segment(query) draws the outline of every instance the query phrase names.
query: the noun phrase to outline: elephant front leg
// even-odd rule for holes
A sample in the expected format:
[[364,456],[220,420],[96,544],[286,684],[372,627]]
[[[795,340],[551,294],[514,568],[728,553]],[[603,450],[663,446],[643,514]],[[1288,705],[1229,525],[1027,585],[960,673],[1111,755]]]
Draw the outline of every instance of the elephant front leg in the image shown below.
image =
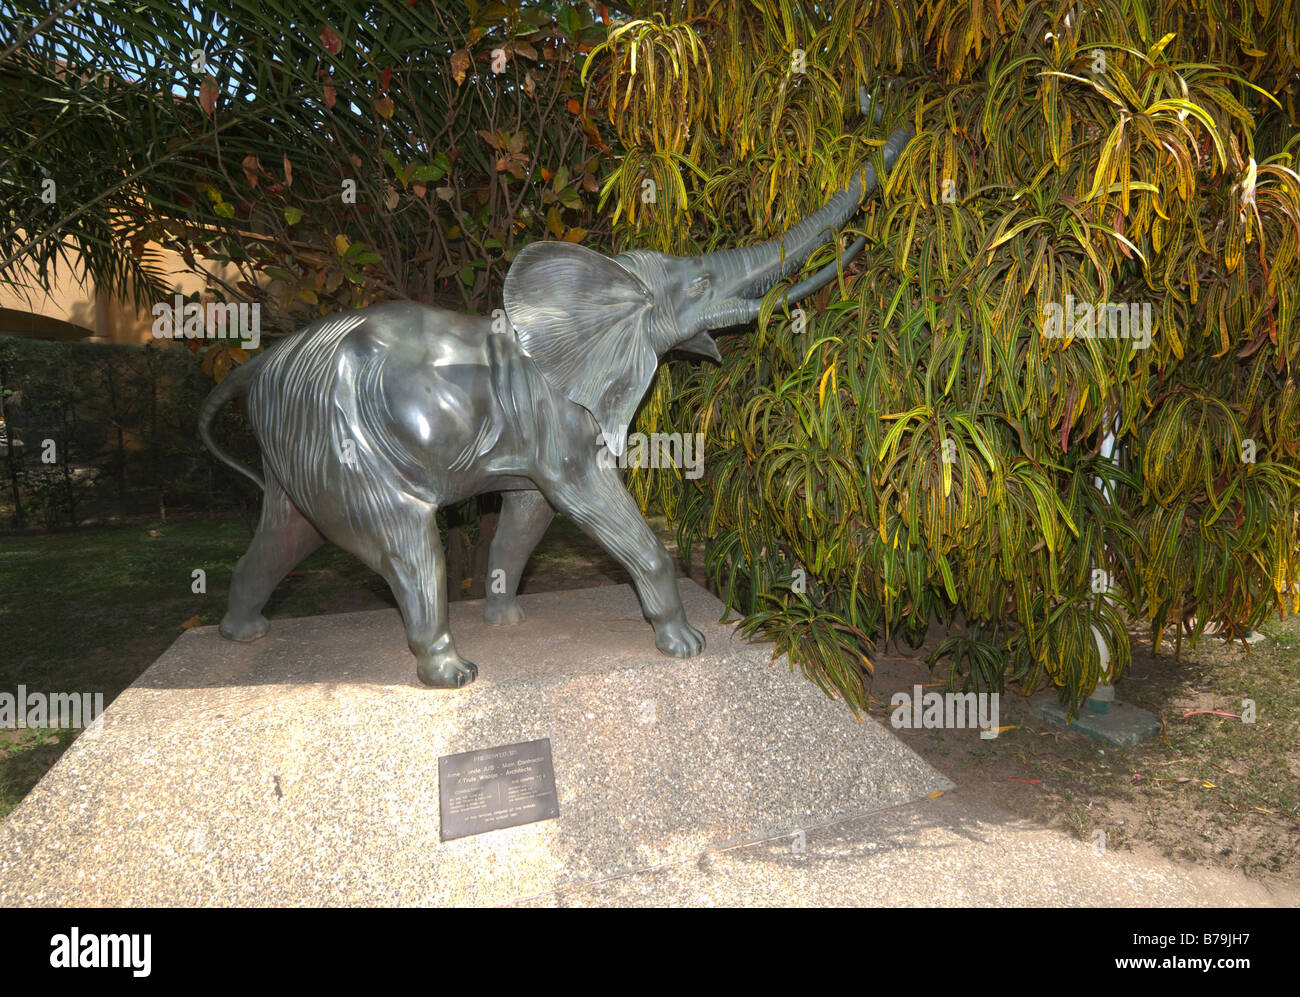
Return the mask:
[[521,623],[525,617],[517,599],[517,590],[523,570],[531,553],[554,517],[554,510],[540,492],[531,490],[504,492],[502,510],[490,548],[484,617],[489,624],[505,625]]
[[689,658],[701,653],[705,646],[704,635],[687,621],[678,590],[675,570],[671,557],[647,524],[613,468],[601,468],[593,462],[587,470],[571,479],[559,483],[547,493],[551,504],[569,516],[589,535],[600,543],[631,575],[645,615],[654,628],[657,647],[666,654]]

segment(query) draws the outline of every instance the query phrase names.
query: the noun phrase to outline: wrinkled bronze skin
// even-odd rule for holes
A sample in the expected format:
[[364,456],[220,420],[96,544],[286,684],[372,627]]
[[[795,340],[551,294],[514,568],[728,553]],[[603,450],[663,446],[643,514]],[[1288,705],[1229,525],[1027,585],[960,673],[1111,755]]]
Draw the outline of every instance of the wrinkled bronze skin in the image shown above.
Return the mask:
[[[683,658],[700,654],[705,638],[685,619],[671,558],[641,516],[611,459],[623,453],[623,437],[662,357],[675,350],[721,359],[709,331],[754,320],[766,291],[790,274],[855,214],[877,182],[874,165],[865,165],[846,189],[783,235],[767,243],[690,258],[636,250],[613,258],[569,243],[535,243],[520,249],[506,277],[503,305],[494,318],[466,316],[411,302],[392,302],[321,318],[231,373],[209,396],[200,415],[199,435],[215,455],[265,488],[260,524],[250,547],[236,566],[220,633],[233,640],[254,641],[268,630],[261,609],[280,580],[327,537],[386,578],[401,610],[420,681],[437,688],[459,688],[476,678],[477,667],[459,655],[447,624],[447,583],[435,511],[485,491],[503,492],[503,509],[490,550],[485,616],[490,623],[511,624],[524,620],[515,594],[525,562],[558,509],[570,517],[628,570],[660,651]],[[210,427],[219,408],[242,395],[263,456],[264,479],[232,460],[213,440]],[[836,259],[786,292],[791,302],[828,284],[865,243],[861,237]],[[887,170],[912,136],[905,126],[894,131],[880,152]]]
[[485,491],[504,491],[502,513],[490,550],[489,579],[503,579],[504,586],[489,584],[485,615],[491,623],[508,624],[523,621],[515,593],[525,562],[557,510],[563,510],[628,569],[661,651],[686,658],[702,652],[705,639],[687,621],[677,592],[673,561],[645,522],[614,467],[602,467],[596,459],[597,425],[589,412],[556,393],[510,333],[492,334],[492,321],[403,302],[378,305],[316,322],[239,369],[218,386],[216,404],[243,392],[254,432],[263,452],[265,494],[258,533],[236,567],[221,633],[234,640],[253,641],[268,630],[260,609],[282,577],[328,537],[386,578],[399,604],[422,683],[451,689],[473,681],[478,667],[460,656],[447,626],[447,585],[435,510]]

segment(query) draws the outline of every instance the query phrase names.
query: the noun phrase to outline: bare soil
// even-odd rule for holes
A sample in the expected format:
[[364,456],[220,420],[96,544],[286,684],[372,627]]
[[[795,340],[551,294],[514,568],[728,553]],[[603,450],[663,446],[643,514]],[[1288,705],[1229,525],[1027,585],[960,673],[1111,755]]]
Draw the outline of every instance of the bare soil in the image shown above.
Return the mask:
[[[965,792],[975,793],[1022,817],[1112,849],[1149,850],[1188,863],[1238,871],[1280,887],[1300,886],[1300,766],[1297,762],[1297,708],[1300,704],[1300,619],[1267,625],[1267,641],[1248,647],[1208,636],[1176,658],[1168,641],[1155,656],[1148,636],[1132,632],[1133,666],[1117,686],[1117,698],[1155,713],[1163,723],[1159,736],[1132,747],[1111,747],[1056,724],[1035,710],[1023,694],[1009,689],[1000,702],[1000,724],[1008,728],[995,739],[981,739],[978,730],[897,730],[899,737]],[[947,673],[932,673],[922,659],[929,645],[913,655],[889,654],[878,659],[872,689],[874,715],[888,725],[890,696],[920,685],[943,691]],[[1243,715],[1243,699],[1255,700],[1255,723],[1200,711]]]

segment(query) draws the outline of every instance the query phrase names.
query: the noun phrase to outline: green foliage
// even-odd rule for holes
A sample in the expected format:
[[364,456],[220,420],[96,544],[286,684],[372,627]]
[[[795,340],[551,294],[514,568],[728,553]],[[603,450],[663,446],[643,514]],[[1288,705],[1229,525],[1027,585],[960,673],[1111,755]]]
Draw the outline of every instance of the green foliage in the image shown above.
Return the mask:
[[[281,0],[266,4],[224,3],[131,6],[20,4],[11,25],[0,29],[0,188],[8,217],[0,227],[0,281],[46,283],[52,262],[73,248],[106,291],[127,292],[137,278],[142,303],[165,296],[150,245],[178,250],[192,271],[208,277],[216,300],[261,302],[268,331],[290,332],[311,317],[385,298],[411,298],[479,311],[499,303],[501,281],[518,245],[549,235],[577,242],[601,234],[594,206],[598,153],[606,148],[589,119],[578,75],[587,51],[604,37],[604,28],[582,2],[502,4],[438,0],[409,5]],[[39,184],[47,174],[59,182],[57,203],[42,203]]]
[[[1071,707],[1130,663],[1125,619],[1146,619],[1158,643],[1167,624],[1222,622],[1238,633],[1272,614],[1300,610],[1297,353],[1300,221],[1295,92],[1300,56],[1300,4],[1239,5],[1229,25],[1215,0],[1184,4],[915,0],[815,4],[769,0],[680,0],[637,27],[618,26],[588,73],[602,88],[624,160],[609,180],[618,243],[681,253],[769,238],[823,202],[900,119],[913,122],[918,134],[855,226],[869,246],[845,276],[793,315],[774,289],[757,327],[722,339],[723,365],[675,365],[662,372],[638,428],[705,432],[705,477],[695,482],[657,472],[632,478],[641,501],[660,505],[678,522],[682,550],[703,539],[709,569],[752,630],[772,638],[823,687],[863,706],[872,642],[891,635],[919,643],[933,619],[968,622],[937,649],[955,687],[1001,689],[1007,680],[1054,684]],[[1149,349],[1123,338],[1090,338],[1071,322],[1059,339],[1043,334],[1068,302],[1150,304]],[[857,86],[869,86],[885,110],[881,127],[856,114]],[[638,177],[667,175],[652,211],[637,201]],[[1105,427],[1118,425],[1117,464],[1100,452]],[[832,259],[829,245],[806,269]]]

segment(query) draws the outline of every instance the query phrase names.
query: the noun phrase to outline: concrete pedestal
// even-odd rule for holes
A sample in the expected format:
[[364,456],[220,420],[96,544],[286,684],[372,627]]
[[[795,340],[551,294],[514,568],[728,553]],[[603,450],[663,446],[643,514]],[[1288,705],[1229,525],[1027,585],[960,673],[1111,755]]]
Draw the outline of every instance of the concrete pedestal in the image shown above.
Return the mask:
[[[505,629],[485,625],[477,601],[452,605],[453,630],[462,653],[481,667],[478,682],[455,693],[421,688],[396,610],[273,621],[268,636],[251,645],[226,642],[211,626],[188,631],[107,710],[99,738],[81,737],[0,828],[0,905],[339,905],[492,904],[534,899],[697,858],[711,849],[789,836],[794,848],[797,832],[925,798],[952,785],[874,720],[854,716],[760,646],[736,638],[717,599],[687,579],[679,581],[689,619],[707,635],[707,652],[691,661],[662,656],[628,586],[525,595],[526,623]],[[439,841],[438,756],[539,738],[551,739],[561,817],[447,842]]]

